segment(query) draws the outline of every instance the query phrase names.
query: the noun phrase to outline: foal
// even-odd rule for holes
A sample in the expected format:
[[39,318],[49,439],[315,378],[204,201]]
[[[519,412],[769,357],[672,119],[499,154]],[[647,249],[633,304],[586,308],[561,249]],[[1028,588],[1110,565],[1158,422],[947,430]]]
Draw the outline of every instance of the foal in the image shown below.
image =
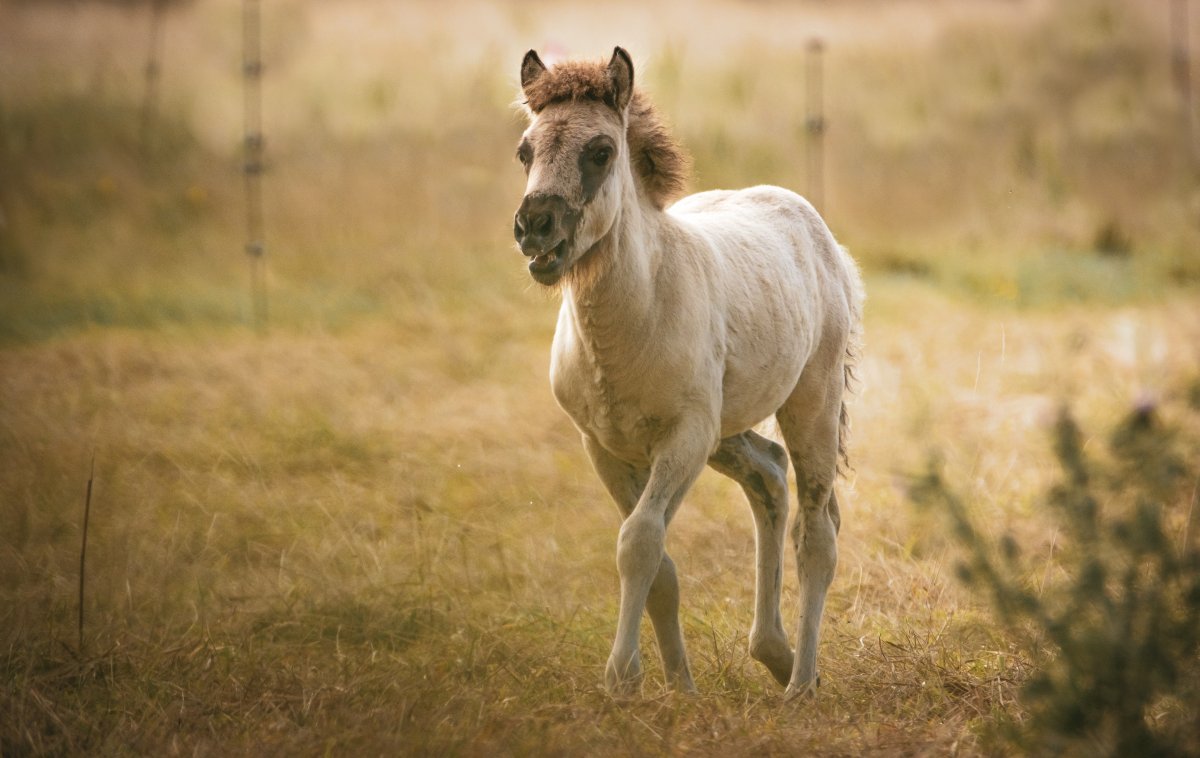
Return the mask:
[[[558,402],[574,421],[597,473],[624,517],[616,545],[621,597],[616,636],[604,678],[613,695],[631,694],[640,688],[639,624],[648,609],[670,686],[694,691],[678,617],[679,596],[675,565],[664,549],[665,533],[685,494],[707,464],[738,482],[749,500],[756,526],[756,603],[749,650],[794,697],[812,693],[819,682],[816,665],[819,622],[835,568],[839,510],[834,488],[846,418],[842,397],[860,324],[862,289],[856,266],[809,203],[789,190],[769,186],[699,193],[675,202],[686,180],[687,160],[648,101],[635,89],[630,55],[618,46],[608,63],[566,62],[548,70],[533,50],[521,62],[521,84],[530,122],[516,153],[528,174],[525,195],[515,217],[514,234],[535,281],[560,290],[562,299],[551,356],[551,384]],[[787,455],[796,470],[799,509],[791,533],[797,561],[800,598],[797,651],[794,655],[779,612],[787,511]],[[774,413],[788,451],[752,428]]]

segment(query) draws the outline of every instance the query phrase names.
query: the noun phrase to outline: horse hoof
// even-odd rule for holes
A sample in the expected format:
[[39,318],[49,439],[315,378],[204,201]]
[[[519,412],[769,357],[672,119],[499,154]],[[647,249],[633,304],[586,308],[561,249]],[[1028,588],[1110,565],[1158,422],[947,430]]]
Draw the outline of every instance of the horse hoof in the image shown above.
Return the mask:
[[815,697],[820,684],[820,675],[810,682],[801,685],[789,684],[785,692],[784,696],[785,702],[791,702],[811,699]]
[[617,701],[624,701],[636,699],[641,693],[640,681],[626,680],[615,681],[606,677],[606,690],[610,698]]
[[750,656],[766,667],[779,684],[786,686],[789,682],[793,668],[794,654],[785,638],[766,639],[753,642],[750,648]]
[[685,672],[683,676],[672,678],[668,685],[670,691],[675,694],[690,697],[698,696],[699,692],[695,685],[689,672]]
[[639,658],[636,654],[625,667],[619,667],[611,657],[606,665],[605,678],[605,685],[609,695],[615,699],[633,698],[640,693],[642,680],[642,672]]

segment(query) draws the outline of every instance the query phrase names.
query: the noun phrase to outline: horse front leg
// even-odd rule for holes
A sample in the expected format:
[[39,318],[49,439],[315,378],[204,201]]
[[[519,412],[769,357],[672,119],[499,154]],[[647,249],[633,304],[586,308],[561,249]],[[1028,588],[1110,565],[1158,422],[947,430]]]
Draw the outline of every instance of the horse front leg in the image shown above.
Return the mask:
[[617,540],[617,562],[620,578],[621,596],[616,637],[606,668],[605,681],[608,689],[615,697],[635,694],[640,687],[642,673],[639,648],[639,628],[643,611],[649,610],[669,681],[674,688],[689,691],[695,689],[687,661],[678,614],[679,601],[678,582],[674,564],[664,550],[666,530],[684,495],[703,469],[712,447],[712,434],[679,431],[660,447],[651,465],[649,475],[643,490],[622,524]]

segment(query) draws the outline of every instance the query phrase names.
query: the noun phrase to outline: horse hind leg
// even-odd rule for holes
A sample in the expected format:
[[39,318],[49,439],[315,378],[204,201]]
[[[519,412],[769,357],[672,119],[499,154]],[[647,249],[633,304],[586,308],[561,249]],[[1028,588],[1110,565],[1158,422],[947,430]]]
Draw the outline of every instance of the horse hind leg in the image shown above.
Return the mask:
[[781,446],[751,431],[722,440],[717,450],[709,459],[709,465],[740,484],[750,505],[755,521],[756,549],[756,596],[754,617],[749,644],[751,656],[763,664],[780,683],[786,685],[789,681],[794,667],[794,656],[784,629],[780,612],[783,552],[788,512],[787,491],[787,456]]
[[841,363],[811,379],[806,372],[777,416],[796,474],[798,508],[791,534],[796,557],[799,586],[799,612],[797,650],[787,689],[787,697],[792,698],[813,693],[820,682],[816,662],[819,630],[827,593],[837,565],[836,537],[840,527],[840,514],[833,486],[837,472],[843,380]]

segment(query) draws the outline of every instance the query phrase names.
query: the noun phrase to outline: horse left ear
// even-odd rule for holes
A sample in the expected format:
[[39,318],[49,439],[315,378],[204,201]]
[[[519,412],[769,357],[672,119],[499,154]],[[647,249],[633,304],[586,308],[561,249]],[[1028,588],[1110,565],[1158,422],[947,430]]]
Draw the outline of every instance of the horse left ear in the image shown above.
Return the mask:
[[614,48],[613,55],[608,65],[608,74],[613,90],[612,100],[609,104],[620,114],[624,114],[632,96],[634,77],[633,64],[629,53],[619,46]]

